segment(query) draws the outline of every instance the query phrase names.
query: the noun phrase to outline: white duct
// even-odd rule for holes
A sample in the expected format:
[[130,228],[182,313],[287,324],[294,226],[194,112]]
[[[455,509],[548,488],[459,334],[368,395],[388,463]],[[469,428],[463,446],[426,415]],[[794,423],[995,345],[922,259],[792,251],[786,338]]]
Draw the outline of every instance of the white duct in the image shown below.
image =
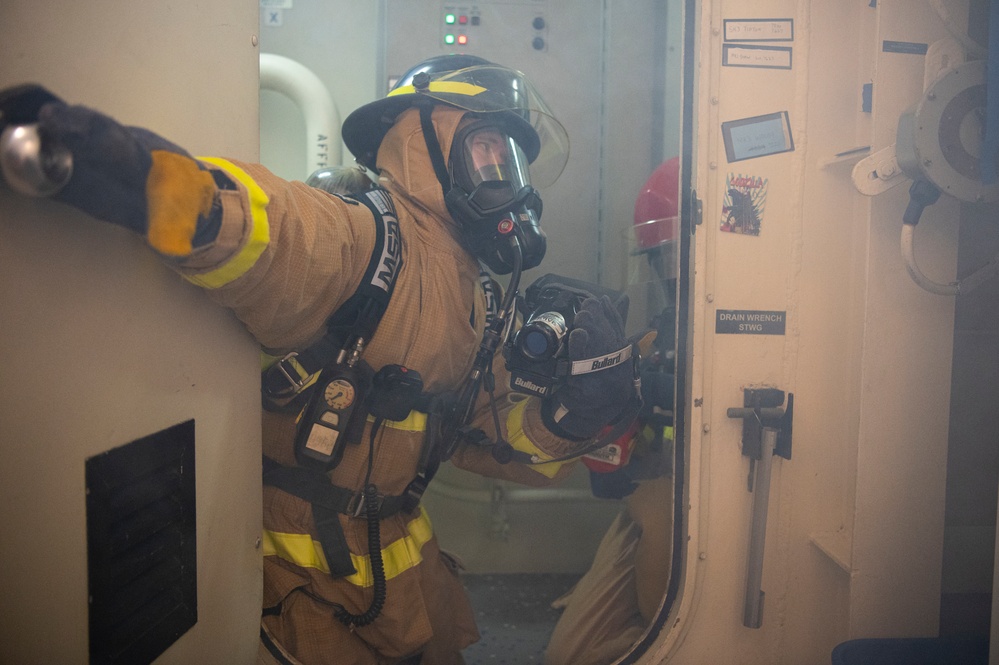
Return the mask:
[[306,144],[306,170],[303,180],[318,169],[340,164],[342,159],[342,145],[340,137],[340,117],[327,88],[313,72],[303,65],[289,58],[273,54],[260,53],[260,88],[284,94],[300,109],[304,117],[307,137]]

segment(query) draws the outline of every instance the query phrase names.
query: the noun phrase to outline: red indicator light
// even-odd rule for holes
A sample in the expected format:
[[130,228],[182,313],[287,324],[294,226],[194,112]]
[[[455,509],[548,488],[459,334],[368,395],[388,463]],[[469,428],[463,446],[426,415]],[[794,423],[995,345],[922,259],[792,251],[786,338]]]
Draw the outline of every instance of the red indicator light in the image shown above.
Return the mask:
[[468,40],[468,39],[466,35],[460,35],[457,37],[457,41],[459,45],[466,45]]
[[464,15],[459,15],[458,19],[458,23],[462,25],[467,24],[469,19],[468,20],[468,16]]
[[514,228],[514,224],[512,220],[508,219],[504,219],[499,222],[497,229],[501,235],[505,235],[511,232]]

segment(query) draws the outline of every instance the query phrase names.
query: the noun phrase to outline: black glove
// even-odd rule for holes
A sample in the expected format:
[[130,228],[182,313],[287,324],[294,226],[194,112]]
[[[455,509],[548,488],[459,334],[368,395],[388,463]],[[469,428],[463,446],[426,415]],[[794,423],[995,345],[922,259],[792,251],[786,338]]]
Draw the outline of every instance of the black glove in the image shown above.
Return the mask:
[[[634,372],[631,358],[624,359],[625,351],[615,364],[613,357],[606,361],[610,366],[603,369],[568,376],[564,385],[543,403],[542,413],[546,426],[554,433],[569,439],[588,439],[595,436],[622,413],[632,399],[637,399],[634,386]],[[575,316],[568,342],[568,353],[571,361],[577,361],[598,358],[631,348],[631,342],[625,337],[623,320],[619,311],[605,294],[600,299],[587,298]],[[627,296],[622,296],[617,305],[623,309],[627,307]]]
[[196,231],[198,245],[213,239],[220,219],[221,209],[211,215],[217,189],[215,178],[185,151],[148,130],[126,127],[106,115],[82,106],[69,106],[39,86],[27,85],[0,91],[0,131],[11,125],[37,124],[37,132],[43,150],[68,150],[72,157],[72,176],[52,198],[77,208],[94,217],[145,235],[152,246],[163,254],[181,256],[191,253]]
[[601,473],[590,471],[591,491],[596,498],[613,499],[622,499],[633,493],[639,484],[631,477],[629,465],[611,472]]

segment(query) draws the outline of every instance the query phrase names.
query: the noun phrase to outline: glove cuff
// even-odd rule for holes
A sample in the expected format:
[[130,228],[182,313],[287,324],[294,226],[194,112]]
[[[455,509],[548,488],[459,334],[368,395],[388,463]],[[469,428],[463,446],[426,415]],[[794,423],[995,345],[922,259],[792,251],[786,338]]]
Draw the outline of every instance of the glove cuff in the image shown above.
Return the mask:
[[561,438],[576,442],[584,441],[592,437],[586,436],[578,436],[567,431],[562,427],[556,419],[556,415],[560,408],[564,408],[556,398],[551,397],[541,401],[540,411],[543,423],[550,432]]
[[164,255],[185,256],[191,253],[198,220],[209,216],[216,193],[215,181],[209,171],[201,169],[196,161],[189,157],[164,150],[152,150],[152,165],[146,181],[146,191],[148,210],[147,238],[150,245]]

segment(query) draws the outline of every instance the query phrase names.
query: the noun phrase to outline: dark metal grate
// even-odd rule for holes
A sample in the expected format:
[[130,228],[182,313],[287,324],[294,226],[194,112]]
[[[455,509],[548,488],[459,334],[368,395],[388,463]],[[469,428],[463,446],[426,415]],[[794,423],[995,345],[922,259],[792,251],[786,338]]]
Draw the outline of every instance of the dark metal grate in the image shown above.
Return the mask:
[[95,664],[113,663],[146,664],[155,659],[197,622],[194,420],[190,420],[86,460],[90,663]]

